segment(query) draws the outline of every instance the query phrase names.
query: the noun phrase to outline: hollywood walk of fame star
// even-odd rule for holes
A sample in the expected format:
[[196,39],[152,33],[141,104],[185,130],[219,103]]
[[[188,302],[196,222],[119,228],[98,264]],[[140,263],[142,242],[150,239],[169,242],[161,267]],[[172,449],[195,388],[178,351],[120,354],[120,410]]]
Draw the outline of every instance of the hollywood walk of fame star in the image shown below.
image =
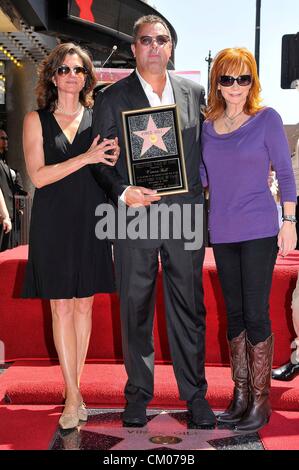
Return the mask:
[[150,149],[153,145],[167,152],[167,149],[164,142],[162,138],[172,127],[158,128],[157,127],[151,115],[148,122],[147,128],[141,131],[134,131],[133,134],[135,134],[139,137],[143,139],[143,145],[142,150],[140,156],[143,156],[149,148]]
[[[236,437],[236,432],[226,429],[201,430],[197,429],[188,429],[185,423],[183,424],[171,416],[166,412],[162,412],[148,422],[147,426],[143,428],[123,428],[119,422],[113,423],[110,427],[107,422],[88,422],[80,431],[91,433],[98,434],[101,439],[116,438],[120,442],[111,443],[109,450],[152,450],[156,449],[191,450],[217,450],[208,442],[211,440],[224,439],[230,437]],[[150,439],[158,436],[173,436],[181,439],[181,442],[171,445],[165,445],[165,443],[158,445],[150,441]]]

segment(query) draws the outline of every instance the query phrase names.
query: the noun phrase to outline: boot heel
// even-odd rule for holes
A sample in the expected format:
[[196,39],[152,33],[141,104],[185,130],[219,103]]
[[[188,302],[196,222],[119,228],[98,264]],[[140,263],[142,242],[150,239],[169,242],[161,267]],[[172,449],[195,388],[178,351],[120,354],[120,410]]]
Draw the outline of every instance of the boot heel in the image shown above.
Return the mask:
[[243,417],[248,407],[249,385],[247,354],[246,333],[244,329],[239,335],[228,342],[229,348],[230,359],[232,378],[235,384],[233,394],[233,398],[228,408],[217,416],[217,420],[220,425],[226,424],[229,425],[233,425],[239,422]]

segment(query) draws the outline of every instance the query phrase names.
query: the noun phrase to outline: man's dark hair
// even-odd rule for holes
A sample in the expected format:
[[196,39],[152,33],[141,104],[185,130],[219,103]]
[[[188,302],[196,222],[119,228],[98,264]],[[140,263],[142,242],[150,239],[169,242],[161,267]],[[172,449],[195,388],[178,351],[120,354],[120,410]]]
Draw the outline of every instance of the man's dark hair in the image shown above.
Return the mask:
[[133,29],[133,43],[136,43],[139,31],[140,28],[145,24],[152,24],[159,23],[163,25],[166,30],[171,40],[171,34],[169,28],[166,23],[163,19],[155,15],[147,15],[139,18],[135,23]]

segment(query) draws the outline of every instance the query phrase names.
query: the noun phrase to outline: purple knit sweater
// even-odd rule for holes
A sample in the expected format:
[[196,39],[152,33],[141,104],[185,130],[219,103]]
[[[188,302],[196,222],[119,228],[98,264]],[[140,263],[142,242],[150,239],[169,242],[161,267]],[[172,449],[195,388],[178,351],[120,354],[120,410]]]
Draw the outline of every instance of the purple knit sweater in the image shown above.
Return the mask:
[[282,202],[297,202],[296,187],[291,162],[291,157],[281,118],[273,108],[264,108],[238,129],[228,134],[217,134],[211,121],[204,121],[202,136],[204,165],[201,166],[201,177],[204,186],[209,186],[210,198],[209,227],[211,243],[225,243],[242,241],[275,236],[279,230],[276,204],[269,189],[268,181],[270,162],[276,171]]

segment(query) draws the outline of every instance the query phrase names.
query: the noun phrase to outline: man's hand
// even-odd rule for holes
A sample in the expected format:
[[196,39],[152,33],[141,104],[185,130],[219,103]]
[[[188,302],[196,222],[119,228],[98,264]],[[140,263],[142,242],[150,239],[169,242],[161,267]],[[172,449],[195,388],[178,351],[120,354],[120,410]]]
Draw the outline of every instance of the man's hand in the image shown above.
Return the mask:
[[156,191],[147,188],[136,186],[130,186],[125,193],[124,198],[126,205],[133,207],[150,206],[152,202],[159,201],[162,197],[158,196]]

